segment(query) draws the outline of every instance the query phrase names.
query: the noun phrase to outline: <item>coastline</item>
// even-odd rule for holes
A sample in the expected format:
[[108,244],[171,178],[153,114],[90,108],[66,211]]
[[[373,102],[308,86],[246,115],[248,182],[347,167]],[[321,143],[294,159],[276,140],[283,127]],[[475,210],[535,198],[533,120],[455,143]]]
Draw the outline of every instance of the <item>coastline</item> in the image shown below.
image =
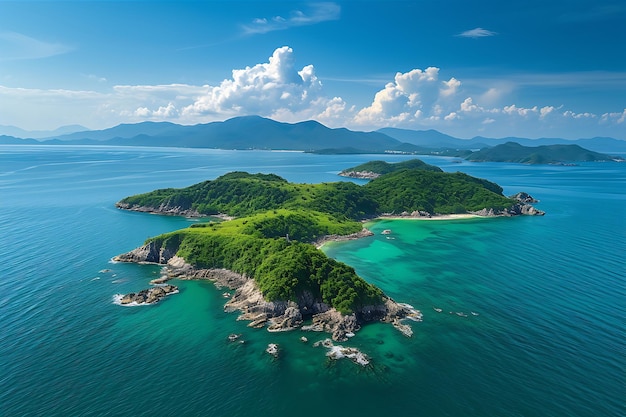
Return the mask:
[[486,217],[475,214],[469,213],[464,213],[460,214],[445,214],[425,216],[399,215],[382,215],[368,221],[383,220],[418,220],[431,221],[452,220],[469,219]]
[[[410,220],[433,221],[457,220],[481,218],[486,217],[475,214],[469,213],[464,213],[460,214],[449,214],[425,216],[399,215],[382,215],[374,218],[363,220],[364,225],[380,220]],[[324,236],[313,242],[312,242],[317,249],[321,249],[325,244],[332,242],[339,242],[349,240],[354,240],[374,235],[365,225],[362,231],[349,235],[342,236],[338,235],[330,235]]]

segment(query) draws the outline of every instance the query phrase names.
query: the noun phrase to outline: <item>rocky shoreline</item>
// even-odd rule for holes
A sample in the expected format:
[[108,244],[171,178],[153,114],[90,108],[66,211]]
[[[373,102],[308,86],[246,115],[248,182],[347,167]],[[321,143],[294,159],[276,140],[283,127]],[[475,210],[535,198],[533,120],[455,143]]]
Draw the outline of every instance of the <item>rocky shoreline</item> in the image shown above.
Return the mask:
[[325,243],[333,241],[341,241],[354,240],[374,235],[371,231],[364,227],[361,231],[352,234],[346,235],[329,235],[323,236],[311,243],[318,248],[322,247]]
[[344,177],[354,178],[359,179],[375,179],[381,176],[381,174],[370,171],[343,171],[338,174],[338,175]]
[[509,197],[517,202],[510,207],[502,210],[497,210],[484,208],[484,209],[461,214],[447,214],[431,213],[424,211],[403,212],[398,214],[390,213],[384,213],[377,218],[390,219],[450,219],[475,217],[510,217],[522,215],[539,216],[545,215],[545,212],[534,207],[531,203],[537,203],[540,201],[523,191]]
[[[360,329],[364,323],[378,321],[389,323],[409,338],[413,333],[411,327],[403,322],[404,318],[421,319],[421,313],[410,306],[397,303],[386,296],[382,304],[362,307],[359,311],[347,315],[340,312],[317,299],[308,291],[301,293],[296,301],[269,301],[265,300],[257,284],[253,279],[226,269],[198,269],[187,263],[184,259],[165,249],[156,247],[153,242],[129,252],[112,258],[117,262],[154,263],[165,265],[165,272],[162,277],[151,282],[161,284],[173,278],[185,280],[205,279],[213,282],[218,289],[227,288],[234,293],[224,307],[225,312],[241,312],[237,319],[251,322],[247,326],[255,328],[266,328],[271,332],[289,331],[300,328],[305,331],[328,332],[334,341],[344,341]],[[304,325],[306,320],[310,320],[310,324]]]
[[119,201],[115,204],[116,208],[129,211],[134,211],[138,212],[163,215],[178,216],[190,218],[197,218],[212,217],[224,220],[229,220],[234,219],[234,217],[221,213],[208,215],[200,213],[194,209],[185,209],[179,206],[170,206],[162,203],[159,207],[133,205]]

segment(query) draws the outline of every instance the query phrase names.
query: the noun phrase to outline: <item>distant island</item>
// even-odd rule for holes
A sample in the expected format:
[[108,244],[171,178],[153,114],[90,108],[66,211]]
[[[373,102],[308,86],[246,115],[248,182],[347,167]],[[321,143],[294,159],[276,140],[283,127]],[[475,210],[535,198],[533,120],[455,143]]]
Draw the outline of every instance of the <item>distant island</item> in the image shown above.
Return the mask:
[[414,159],[396,163],[388,163],[384,161],[372,161],[350,168],[346,169],[339,173],[340,176],[367,179],[375,179],[382,175],[405,169],[419,169],[436,172],[443,172],[440,167],[428,164],[418,159]]
[[[418,217],[471,212],[487,215],[543,214],[523,201],[503,196],[501,187],[494,183],[459,173],[443,173],[436,167],[415,160],[389,166],[376,162],[369,163],[370,170],[389,171],[363,185],[347,182],[312,184],[291,183],[276,175],[232,172],[215,179],[180,189],[163,189],[122,199],[116,206],[120,209],[172,215],[197,216],[219,215],[229,220],[195,224],[188,228],[150,238],[139,248],[113,258],[123,262],[148,262],[167,265],[167,274],[153,283],[162,284],[173,276],[182,279],[210,279],[218,285],[236,291],[225,307],[226,311],[242,311],[241,318],[250,321],[253,327],[266,327],[270,331],[284,331],[299,327],[330,332],[334,340],[344,340],[364,323],[375,320],[390,322],[407,336],[412,334],[411,327],[401,321],[406,318],[420,320],[420,313],[410,306],[396,302],[357,275],[353,268],[327,257],[318,247],[328,240],[356,239],[371,235],[361,221],[387,214]],[[311,318],[311,324],[303,327],[303,320]],[[144,291],[142,297],[153,296]],[[133,293],[127,300],[136,300]]]
[[585,149],[577,145],[546,145],[535,147],[527,147],[514,142],[508,142],[493,147],[481,149],[466,156],[466,160],[477,162],[508,162],[532,164],[561,164],[571,162],[621,161],[624,160],[620,157],[614,157]]
[[[1,136],[13,134],[29,135],[15,128],[0,126],[0,144],[92,145],[173,147],[248,150],[292,150],[324,154],[381,154],[390,153],[399,154],[453,156],[473,160],[497,160],[481,151],[511,142],[534,148],[546,145],[568,145],[564,148],[552,148],[549,160],[561,162],[582,161],[580,154],[595,152],[604,155],[595,155],[592,160],[620,160],[610,155],[615,152],[626,152],[626,141],[609,138],[599,138],[581,139],[576,141],[554,138],[531,139],[519,138],[496,139],[477,137],[470,139],[460,139],[432,130],[421,131],[385,128],[370,132],[355,131],[344,128],[330,128],[312,120],[295,123],[284,123],[257,116],[241,116],[222,121],[188,126],[167,122],[145,122],[133,124],[122,124],[108,129],[89,131],[74,131],[80,126],[69,126],[57,132],[47,132],[52,136],[42,137],[46,132],[32,132],[32,137]],[[530,163],[543,163],[546,158],[541,156],[525,158]],[[577,153],[566,147],[572,145],[578,146],[585,149]],[[546,151],[542,149],[536,151],[528,151],[528,155],[538,152],[542,154]]]

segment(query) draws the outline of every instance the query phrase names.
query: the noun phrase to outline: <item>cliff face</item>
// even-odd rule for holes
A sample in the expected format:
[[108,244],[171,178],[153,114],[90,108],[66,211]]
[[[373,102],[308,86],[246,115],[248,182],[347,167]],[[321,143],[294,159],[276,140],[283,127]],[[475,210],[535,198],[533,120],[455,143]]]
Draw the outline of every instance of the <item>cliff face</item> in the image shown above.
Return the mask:
[[[358,331],[363,323],[378,321],[390,322],[409,337],[413,331],[407,331],[407,325],[400,324],[400,320],[419,313],[407,306],[399,304],[384,296],[382,304],[363,307],[351,314],[343,314],[314,296],[311,291],[304,290],[297,294],[297,300],[266,301],[254,279],[225,269],[199,269],[187,263],[170,248],[164,248],[154,240],[145,245],[115,257],[113,261],[124,262],[163,264],[167,267],[167,277],[158,281],[162,283],[171,278],[184,279],[206,279],[212,281],[219,288],[227,288],[236,292],[224,306],[224,311],[228,312],[241,311],[238,320],[250,321],[249,326],[257,328],[267,327],[268,331],[275,332],[292,330],[300,327],[304,330],[317,331],[324,331],[332,334],[332,338],[337,341],[345,341],[349,334]],[[312,325],[302,326],[304,320],[311,318]]]

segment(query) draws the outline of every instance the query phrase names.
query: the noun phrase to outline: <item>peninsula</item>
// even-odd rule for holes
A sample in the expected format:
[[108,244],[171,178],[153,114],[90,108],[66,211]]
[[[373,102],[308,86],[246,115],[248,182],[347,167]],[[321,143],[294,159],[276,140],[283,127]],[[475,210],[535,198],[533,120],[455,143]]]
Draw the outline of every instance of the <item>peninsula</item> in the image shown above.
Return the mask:
[[312,184],[290,183],[275,174],[254,174],[235,172],[182,189],[164,189],[125,198],[117,203],[117,208],[163,214],[192,216],[229,215],[230,220],[195,224],[188,228],[150,238],[139,248],[116,257],[117,262],[149,262],[167,265],[168,272],[161,282],[173,277],[184,279],[210,279],[220,286],[236,290],[224,308],[228,311],[242,311],[241,318],[251,321],[253,327],[266,327],[271,331],[288,330],[302,326],[304,320],[311,318],[312,324],[303,328],[330,332],[334,340],[343,340],[366,322],[380,320],[392,323],[408,337],[412,334],[411,327],[401,321],[408,317],[419,321],[421,314],[410,306],[397,303],[385,295],[382,290],[366,282],[349,266],[327,257],[313,244],[331,236],[343,239],[354,239],[370,235],[360,221],[389,213],[426,213],[430,215],[475,212],[509,215],[524,213],[519,208],[528,204],[503,196],[501,187],[491,182],[460,173],[445,173],[420,161],[408,163],[406,167],[391,170],[364,185],[347,182]]

